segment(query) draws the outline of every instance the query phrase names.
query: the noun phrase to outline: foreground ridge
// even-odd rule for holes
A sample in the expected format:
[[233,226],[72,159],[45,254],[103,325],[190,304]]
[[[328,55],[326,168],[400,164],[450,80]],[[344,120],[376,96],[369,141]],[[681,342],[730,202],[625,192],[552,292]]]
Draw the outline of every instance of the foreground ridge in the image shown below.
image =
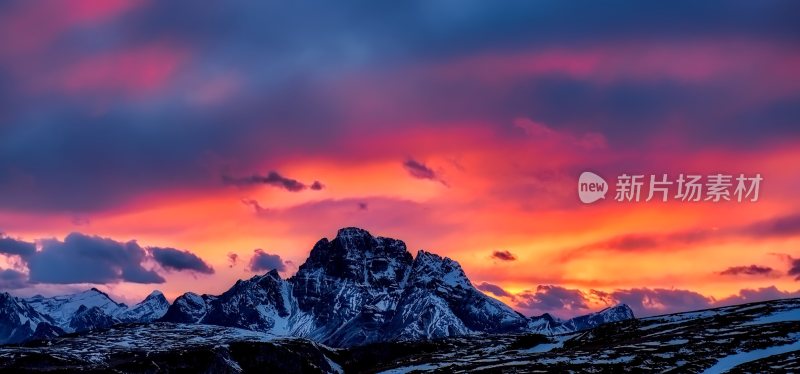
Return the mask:
[[0,370],[72,371],[85,370],[105,371],[272,372],[340,373],[345,372],[506,372],[510,373],[559,372],[726,372],[795,372],[800,370],[800,299],[788,299],[623,321],[599,326],[589,330],[549,336],[538,334],[476,334],[429,340],[392,341],[338,349],[333,349],[308,339],[280,336],[236,328],[199,324],[152,323],[148,324],[122,324],[106,329],[70,335],[51,341],[32,342],[24,346],[0,346]]

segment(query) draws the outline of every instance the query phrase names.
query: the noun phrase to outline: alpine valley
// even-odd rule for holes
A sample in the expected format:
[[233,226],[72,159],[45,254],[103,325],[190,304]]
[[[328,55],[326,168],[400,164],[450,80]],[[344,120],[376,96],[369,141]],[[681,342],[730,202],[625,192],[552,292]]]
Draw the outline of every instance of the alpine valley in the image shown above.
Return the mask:
[[136,372],[184,371],[197,372],[348,372],[473,371],[510,372],[621,369],[636,371],[698,371],[720,365],[731,368],[746,362],[755,370],[769,364],[791,369],[800,351],[800,300],[786,300],[637,320],[626,304],[563,321],[547,315],[527,317],[474,288],[457,262],[422,250],[414,258],[401,240],[373,236],[360,228],[343,228],[333,240],[320,239],[294,276],[283,280],[276,271],[242,280],[220,295],[181,294],[171,305],[158,290],[133,307],[118,303],[96,288],[68,296],[23,298],[0,293],[0,349],[0,371],[73,371],[80,370]]

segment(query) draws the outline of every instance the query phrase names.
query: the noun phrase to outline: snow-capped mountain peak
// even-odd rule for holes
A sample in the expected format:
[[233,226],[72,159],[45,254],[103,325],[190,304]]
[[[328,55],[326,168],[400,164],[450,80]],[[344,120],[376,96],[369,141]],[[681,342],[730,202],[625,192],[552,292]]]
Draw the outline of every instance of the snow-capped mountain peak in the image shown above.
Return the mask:
[[96,307],[104,313],[110,316],[113,316],[127,310],[126,304],[116,302],[105,293],[95,288],[92,288],[88,290],[74,294],[50,297],[44,297],[39,295],[26,299],[27,303],[41,314],[50,316],[55,322],[55,324],[66,331],[74,331],[70,326],[70,321],[82,306],[89,308]]
[[115,317],[122,322],[149,322],[162,317],[166,312],[170,305],[164,295],[159,290],[155,290],[142,301],[116,315]]
[[12,296],[4,292],[0,294],[0,343],[15,343],[25,340],[33,334],[39,325],[53,324],[52,319],[45,315],[43,315],[26,303],[24,299]]
[[122,322],[150,322],[163,316],[169,307],[169,303],[160,291],[154,291],[141,302],[131,307],[114,301],[109,295],[95,288],[73,294],[48,297],[37,295],[26,299],[13,297],[7,294],[0,294],[0,344],[40,338],[50,338],[68,332],[78,332],[110,326]]
[[413,264],[414,278],[414,282],[420,282],[427,284],[435,280],[440,281],[444,284],[450,286],[471,287],[471,283],[461,267],[457,262],[449,258],[440,256],[423,250],[419,250]]

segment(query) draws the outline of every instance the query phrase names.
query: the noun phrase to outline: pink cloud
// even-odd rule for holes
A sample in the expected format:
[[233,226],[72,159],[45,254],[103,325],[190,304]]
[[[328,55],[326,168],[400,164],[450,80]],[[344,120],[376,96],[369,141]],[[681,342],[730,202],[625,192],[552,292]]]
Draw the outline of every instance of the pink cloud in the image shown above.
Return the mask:
[[13,36],[5,39],[0,49],[0,57],[21,54],[36,53],[47,47],[66,31],[74,27],[89,26],[105,22],[142,5],[145,1],[137,0],[87,0],[75,2],[21,2],[5,14],[0,16],[0,34]]
[[689,83],[709,81],[721,77],[751,76],[757,71],[765,73],[769,77],[786,76],[790,68],[800,57],[800,51],[756,41],[744,40],[706,40],[706,41],[671,43],[646,43],[636,42],[611,44],[596,48],[579,48],[571,49],[555,48],[533,52],[495,53],[484,54],[417,69],[421,73],[434,75],[448,79],[476,78],[489,83],[499,83],[524,77],[559,74],[578,79],[586,79],[602,83],[623,79],[646,80],[672,79]]
[[177,73],[178,69],[186,60],[188,55],[184,50],[161,44],[155,44],[118,51],[109,52],[84,58],[58,71],[53,75],[36,85],[37,90],[54,89],[69,94],[94,93],[92,92],[117,93],[129,96],[137,96],[157,91],[168,85],[171,78]]

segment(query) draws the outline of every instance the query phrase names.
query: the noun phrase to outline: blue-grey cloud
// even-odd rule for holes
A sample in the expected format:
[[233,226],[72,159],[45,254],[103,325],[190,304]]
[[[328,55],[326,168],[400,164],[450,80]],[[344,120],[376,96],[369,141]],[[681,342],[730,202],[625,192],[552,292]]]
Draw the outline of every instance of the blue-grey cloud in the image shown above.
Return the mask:
[[251,258],[249,264],[249,270],[255,272],[263,272],[272,270],[285,271],[286,267],[285,263],[279,255],[267,253],[261,249],[255,249],[254,254]]
[[144,268],[143,263],[147,257],[147,252],[134,241],[120,242],[111,239],[77,233],[71,233],[62,241],[51,239],[41,240],[42,249],[25,260],[29,270],[29,278],[31,283],[54,283],[58,284],[81,283],[113,283],[120,282],[145,283],[162,283],[166,280],[153,270]]
[[16,255],[24,258],[30,256],[34,254],[36,250],[35,244],[21,240],[14,239],[0,234],[0,254],[11,255]]
[[98,236],[93,236],[75,232],[70,234],[62,241],[55,239],[42,239],[37,241],[40,247],[38,251],[33,243],[6,237],[0,239],[0,254],[19,255],[20,259],[18,263],[22,267],[27,267],[28,273],[24,278],[17,270],[8,270],[4,272],[5,282],[16,282],[13,284],[65,284],[88,283],[102,284],[123,282],[140,283],[165,283],[165,278],[154,269],[146,267],[148,263],[155,262],[168,271],[191,271],[206,274],[213,274],[213,268],[192,252],[170,248],[151,247],[144,250],[136,241],[122,242]]
[[148,249],[155,261],[161,265],[164,269],[178,271],[192,271],[205,274],[214,274],[214,269],[199,257],[188,251],[171,248],[149,247]]
[[5,290],[23,288],[28,285],[27,281],[27,277],[24,273],[11,269],[0,269],[0,289]]

